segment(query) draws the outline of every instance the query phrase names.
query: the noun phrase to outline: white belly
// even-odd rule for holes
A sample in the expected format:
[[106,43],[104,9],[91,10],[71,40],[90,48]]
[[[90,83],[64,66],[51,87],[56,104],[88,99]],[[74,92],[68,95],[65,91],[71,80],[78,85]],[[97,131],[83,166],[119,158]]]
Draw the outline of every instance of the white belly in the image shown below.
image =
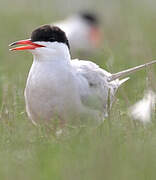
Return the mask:
[[[28,114],[32,121],[45,120],[49,120],[56,116],[67,119],[71,114],[75,115],[80,112],[81,107],[76,86],[72,79],[72,73],[63,69],[61,69],[65,72],[62,72],[60,68],[59,71],[56,69],[52,71],[49,70],[49,67],[44,68],[40,68],[40,67],[35,65],[35,69],[32,65],[28,78],[25,90],[25,94],[26,108]],[[63,75],[61,74],[59,73],[63,73]]]

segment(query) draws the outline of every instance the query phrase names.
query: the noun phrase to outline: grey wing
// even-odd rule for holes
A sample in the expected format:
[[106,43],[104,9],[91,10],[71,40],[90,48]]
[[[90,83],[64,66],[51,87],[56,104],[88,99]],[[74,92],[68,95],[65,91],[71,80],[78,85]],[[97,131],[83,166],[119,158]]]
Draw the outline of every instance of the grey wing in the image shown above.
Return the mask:
[[112,99],[118,87],[117,83],[109,83],[107,80],[108,78],[111,74],[106,71],[102,69],[97,65],[96,64],[89,61],[76,60],[72,60],[72,66],[74,67],[77,74],[76,74],[79,84],[79,92],[82,104],[93,110],[97,110],[106,115],[107,113],[108,100],[109,100],[108,96],[110,92],[110,99],[112,103]]

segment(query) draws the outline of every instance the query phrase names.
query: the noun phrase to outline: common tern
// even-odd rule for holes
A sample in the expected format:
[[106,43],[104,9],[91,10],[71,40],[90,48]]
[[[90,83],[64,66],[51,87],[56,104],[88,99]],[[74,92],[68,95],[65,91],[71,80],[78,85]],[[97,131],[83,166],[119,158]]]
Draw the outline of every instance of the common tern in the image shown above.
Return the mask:
[[29,117],[34,123],[41,121],[47,122],[52,121],[57,117],[62,122],[71,122],[76,123],[80,121],[84,123],[87,122],[101,122],[108,114],[109,109],[112,105],[117,89],[126,81],[130,78],[126,77],[125,79],[120,79],[138,70],[153,64],[156,63],[156,60],[150,62],[136,67],[132,68],[113,74],[112,74],[101,68],[96,64],[90,61],[80,60],[76,59],[72,61],[70,54],[70,46],[67,38],[64,32],[59,27],[48,25],[44,25],[34,30],[31,35],[30,39],[18,41],[11,44],[10,46],[17,45],[27,45],[25,46],[20,46],[10,49],[11,51],[24,50],[30,51],[33,55],[34,59],[27,80],[25,91],[26,110]]

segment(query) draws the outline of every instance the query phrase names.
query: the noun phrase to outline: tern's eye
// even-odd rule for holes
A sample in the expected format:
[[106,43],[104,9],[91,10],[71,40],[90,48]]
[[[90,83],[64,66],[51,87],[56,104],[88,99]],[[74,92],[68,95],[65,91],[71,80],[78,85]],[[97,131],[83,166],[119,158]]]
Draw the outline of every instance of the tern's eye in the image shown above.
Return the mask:
[[49,41],[55,41],[57,39],[53,37],[51,37],[50,36]]

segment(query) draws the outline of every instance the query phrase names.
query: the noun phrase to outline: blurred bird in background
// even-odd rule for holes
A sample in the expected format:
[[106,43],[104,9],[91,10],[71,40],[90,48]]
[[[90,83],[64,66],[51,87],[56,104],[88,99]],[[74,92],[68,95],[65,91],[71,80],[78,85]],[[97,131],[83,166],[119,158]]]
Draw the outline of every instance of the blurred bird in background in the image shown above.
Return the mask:
[[102,38],[102,36],[100,22],[98,15],[92,12],[84,12],[86,11],[75,14],[74,14],[67,18],[62,21],[53,23],[52,24],[59,27],[61,29],[66,33],[68,39],[71,46],[71,54],[74,55],[79,53],[80,54],[86,55],[87,54],[95,53],[100,46]]

